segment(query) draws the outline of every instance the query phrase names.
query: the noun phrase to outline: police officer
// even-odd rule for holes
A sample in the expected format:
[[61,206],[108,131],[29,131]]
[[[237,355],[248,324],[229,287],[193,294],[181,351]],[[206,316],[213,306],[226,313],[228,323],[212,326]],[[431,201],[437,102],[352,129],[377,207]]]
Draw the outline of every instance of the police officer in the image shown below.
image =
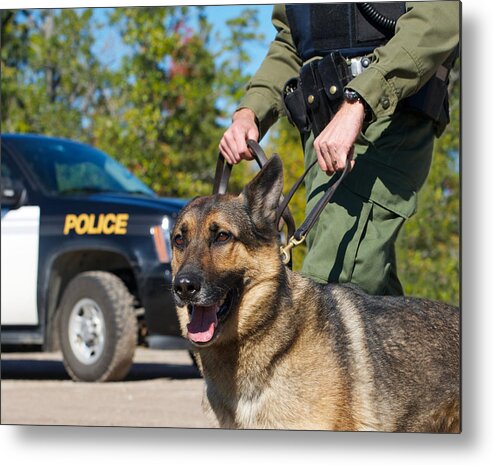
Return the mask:
[[[301,272],[319,282],[353,282],[372,294],[398,295],[404,293],[396,272],[395,243],[399,231],[405,220],[416,212],[416,197],[428,174],[432,156],[434,137],[443,131],[448,111],[446,99],[447,67],[459,41],[459,1],[427,1],[401,3],[387,6],[394,15],[397,8],[403,8],[392,33],[388,32],[387,16],[378,13],[387,30],[374,22],[355,4],[326,4],[274,5],[272,21],[277,33],[261,66],[247,86],[247,91],[220,143],[220,151],[228,162],[234,164],[252,157],[246,145],[246,139],[260,140],[279,116],[287,113],[283,101],[286,81],[302,72],[311,63],[318,62],[332,52],[346,61],[349,70],[356,70],[341,90],[332,85],[340,95],[337,109],[325,125],[316,130],[317,116],[321,110],[310,110],[309,105],[322,96],[302,94],[308,121],[306,128],[299,124],[304,150],[306,167],[316,158],[320,169],[311,171],[306,180],[308,213],[350,158],[352,168],[307,238],[308,251]],[[439,96],[441,88],[429,84],[441,81],[446,94]],[[413,105],[413,96],[420,97]]]

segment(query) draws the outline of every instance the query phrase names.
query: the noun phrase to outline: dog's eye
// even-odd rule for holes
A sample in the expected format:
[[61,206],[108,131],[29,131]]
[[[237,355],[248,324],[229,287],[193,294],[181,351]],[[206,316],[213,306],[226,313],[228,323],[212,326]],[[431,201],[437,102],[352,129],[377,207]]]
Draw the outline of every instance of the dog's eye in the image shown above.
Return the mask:
[[174,244],[179,248],[180,248],[184,247],[185,243],[184,237],[181,235],[176,235],[174,239]]
[[231,234],[226,232],[220,232],[216,235],[215,242],[223,243],[226,242],[231,238]]

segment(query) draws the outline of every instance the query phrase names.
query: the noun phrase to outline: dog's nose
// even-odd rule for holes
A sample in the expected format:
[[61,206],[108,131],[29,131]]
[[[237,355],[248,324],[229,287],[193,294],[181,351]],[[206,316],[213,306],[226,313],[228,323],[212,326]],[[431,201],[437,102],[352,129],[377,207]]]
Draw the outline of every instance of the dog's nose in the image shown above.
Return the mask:
[[174,289],[177,295],[182,299],[189,299],[193,297],[200,291],[201,287],[201,283],[199,277],[195,275],[191,274],[186,274],[184,275],[179,275],[175,278],[174,285]]

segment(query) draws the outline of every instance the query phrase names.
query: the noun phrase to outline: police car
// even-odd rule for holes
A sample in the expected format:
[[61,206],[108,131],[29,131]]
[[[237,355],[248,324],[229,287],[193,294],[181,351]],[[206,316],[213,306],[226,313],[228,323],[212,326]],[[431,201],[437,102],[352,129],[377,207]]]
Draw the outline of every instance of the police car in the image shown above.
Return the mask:
[[171,284],[169,232],[178,213],[185,203],[182,199],[161,198],[108,155],[87,145],[67,140],[34,135],[12,135],[1,135],[1,346],[16,345],[38,346],[47,351],[61,349],[66,369],[74,380],[89,381],[105,381],[122,379],[130,369],[136,345],[141,343],[162,345],[164,340],[170,348],[183,347],[171,293]]

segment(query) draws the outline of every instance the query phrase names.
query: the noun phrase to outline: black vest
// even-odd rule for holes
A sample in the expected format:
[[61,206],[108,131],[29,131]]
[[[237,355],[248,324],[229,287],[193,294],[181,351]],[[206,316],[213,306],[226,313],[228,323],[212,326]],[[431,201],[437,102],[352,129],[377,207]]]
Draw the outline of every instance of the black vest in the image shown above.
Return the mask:
[[[383,28],[378,29],[372,25],[360,11],[355,3],[332,3],[328,4],[286,4],[286,11],[292,35],[300,57],[305,61],[316,56],[324,56],[332,51],[340,51],[344,56],[349,57],[364,55],[370,52],[375,48],[386,43],[391,35]],[[386,19],[396,19],[405,12],[405,2],[386,2],[384,3],[370,3],[375,11]]]

